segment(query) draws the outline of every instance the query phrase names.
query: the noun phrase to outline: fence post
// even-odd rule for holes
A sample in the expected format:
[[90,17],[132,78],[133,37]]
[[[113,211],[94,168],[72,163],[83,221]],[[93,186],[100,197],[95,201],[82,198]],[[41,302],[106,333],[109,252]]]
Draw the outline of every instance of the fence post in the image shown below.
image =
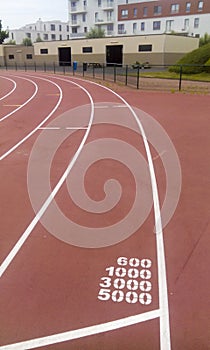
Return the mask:
[[24,63],[25,73],[27,70],[27,66],[25,61]]
[[103,80],[105,80],[105,65],[104,63],[102,69],[103,69],[102,73],[103,71]]
[[34,70],[36,73],[36,62],[34,62]]
[[125,84],[127,87],[128,79],[128,65],[126,65],[126,75]]
[[65,62],[63,65],[63,73],[65,76],[66,71],[65,66]]
[[15,69],[17,72],[17,62],[15,62]]
[[116,64],[114,64],[114,82],[116,82]]
[[140,71],[140,67],[138,64],[137,71],[137,89],[139,89],[139,77],[140,73],[139,75]]
[[54,63],[53,61],[53,69],[54,75],[56,72],[55,61]]
[[44,72],[46,72],[46,62],[44,62]]
[[179,83],[179,91],[181,91],[182,79],[182,65],[180,66],[180,70]]
[[95,66],[93,62],[93,78],[95,78]]

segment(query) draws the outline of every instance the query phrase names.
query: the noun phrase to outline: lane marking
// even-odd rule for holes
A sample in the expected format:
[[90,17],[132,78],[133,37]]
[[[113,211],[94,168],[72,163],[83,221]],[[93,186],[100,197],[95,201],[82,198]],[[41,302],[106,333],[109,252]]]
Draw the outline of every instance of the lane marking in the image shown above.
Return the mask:
[[14,107],[21,106],[23,105],[17,104],[5,104],[2,106],[7,107]]
[[87,327],[71,331],[56,334],[44,337],[33,339],[13,344],[5,345],[0,347],[0,349],[5,350],[25,350],[37,348],[54,344],[68,341],[102,333],[119,329],[137,324],[143,322],[155,319],[160,317],[160,309],[155,310],[133,316],[131,316],[113,321],[108,322]]
[[7,94],[0,98],[0,101],[4,99],[9,96],[9,95],[13,93],[17,86],[16,82],[12,79],[8,78],[9,77],[0,76],[0,78],[6,79],[12,82],[14,86],[13,87]]
[[[89,83],[93,84],[113,93],[114,95],[118,96],[120,100],[124,102],[127,106],[135,119],[141,133],[145,148],[147,156],[150,174],[154,207],[155,226],[156,240],[157,255],[158,271],[158,280],[159,300],[159,304],[161,313],[160,318],[160,350],[171,350],[170,327],[169,315],[168,296],[167,285],[166,268],[165,255],[162,224],[160,208],[159,197],[157,183],[152,156],[145,132],[143,127],[138,117],[135,112],[125,99],[118,94],[107,87],[103,86],[89,80]],[[74,78],[74,79],[84,81],[80,78]]]
[[59,130],[62,128],[58,127],[41,127],[38,129],[43,130]]
[[[62,100],[63,95],[60,86],[56,84],[56,83],[44,78],[40,78],[39,76],[39,79],[47,81],[51,83],[57,87],[60,92],[60,96],[58,101],[53,109],[41,123],[34,129],[22,139],[12,147],[6,152],[2,155],[0,156],[0,160],[2,160],[4,159],[20,146],[22,144],[27,140],[43,125],[53,114],[56,111],[60,104]],[[32,76],[30,77],[35,77],[33,76]]]
[[25,101],[26,102],[20,105],[18,105],[18,107],[14,110],[0,119],[0,123],[1,122],[6,119],[19,110],[29,103],[36,95],[38,91],[38,87],[37,84],[30,79],[25,78],[21,77],[18,77],[18,78],[29,81],[30,82],[35,86],[35,90],[33,94],[30,98]]
[[[86,92],[90,100],[91,106],[91,110],[89,122],[88,127],[82,140],[76,152],[71,161],[51,193],[46,200],[40,209],[26,229],[17,242],[3,262],[0,267],[0,279],[4,273],[15,257],[39,221],[58,192],[62,185],[65,181],[80,154],[90,132],[91,127],[93,122],[94,110],[94,103],[91,95],[85,88],[81,86],[81,89]],[[79,83],[71,82],[76,85],[79,86]],[[59,86],[60,92],[62,97],[62,91]],[[44,120],[42,124],[46,121]],[[34,130],[37,130],[38,126],[37,128]]]
[[58,96],[60,95],[55,93],[53,94],[47,94],[47,96]]

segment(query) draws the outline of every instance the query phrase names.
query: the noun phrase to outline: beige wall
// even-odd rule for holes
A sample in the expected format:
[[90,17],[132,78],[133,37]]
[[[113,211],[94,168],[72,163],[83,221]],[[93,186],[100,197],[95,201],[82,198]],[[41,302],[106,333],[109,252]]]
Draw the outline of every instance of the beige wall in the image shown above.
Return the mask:
[[4,65],[4,46],[2,45],[0,45],[0,65]]
[[[23,65],[24,65],[25,62],[28,65],[33,65],[34,63],[35,58],[34,55],[34,51],[33,46],[28,46],[28,47],[20,45],[21,46],[17,45],[5,45],[4,48],[4,52],[5,62],[8,66]],[[32,55],[32,59],[28,59],[26,55],[30,55],[28,54]],[[13,57],[14,55],[14,59],[10,59],[11,54]]]
[[[199,39],[195,38],[170,35],[150,35],[148,36],[141,36],[121,37],[94,39],[82,39],[66,41],[43,42],[35,43],[33,47],[18,46],[4,45],[0,45],[0,64],[4,64],[4,57],[7,65],[24,65],[24,61],[28,65],[34,65],[35,61],[37,65],[48,64],[59,64],[58,48],[71,48],[71,61],[86,62],[93,62],[106,63],[106,45],[123,45],[123,64],[132,64],[138,61],[141,63],[148,61],[152,64],[173,64],[186,53],[198,48]],[[152,52],[139,52],[138,48],[140,44],[152,44]],[[82,53],[82,48],[89,46],[93,48],[93,53]],[[40,49],[48,49],[48,54],[41,54]],[[31,54],[33,59],[27,59],[25,54]],[[9,55],[14,55],[14,60],[9,59]]]

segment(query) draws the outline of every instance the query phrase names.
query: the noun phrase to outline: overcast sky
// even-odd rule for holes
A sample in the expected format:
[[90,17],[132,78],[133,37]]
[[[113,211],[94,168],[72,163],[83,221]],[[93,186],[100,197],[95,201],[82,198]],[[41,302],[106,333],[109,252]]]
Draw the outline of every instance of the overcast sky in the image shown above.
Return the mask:
[[34,23],[40,18],[44,21],[51,20],[55,20],[68,21],[68,0],[0,0],[0,18],[2,21],[3,30],[7,28],[7,26],[11,29],[16,29],[27,24]]

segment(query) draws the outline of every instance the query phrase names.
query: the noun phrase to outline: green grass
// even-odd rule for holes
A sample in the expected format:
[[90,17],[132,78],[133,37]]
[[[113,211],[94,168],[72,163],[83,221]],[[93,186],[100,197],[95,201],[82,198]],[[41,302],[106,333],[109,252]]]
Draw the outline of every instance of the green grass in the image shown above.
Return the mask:
[[[166,71],[167,72],[146,72],[142,73],[141,71],[140,76],[142,77],[154,78],[169,79],[179,79],[180,75],[178,73]],[[182,74],[182,79],[184,80],[197,81],[210,82],[210,75],[209,73],[201,72],[203,73],[193,74]]]

